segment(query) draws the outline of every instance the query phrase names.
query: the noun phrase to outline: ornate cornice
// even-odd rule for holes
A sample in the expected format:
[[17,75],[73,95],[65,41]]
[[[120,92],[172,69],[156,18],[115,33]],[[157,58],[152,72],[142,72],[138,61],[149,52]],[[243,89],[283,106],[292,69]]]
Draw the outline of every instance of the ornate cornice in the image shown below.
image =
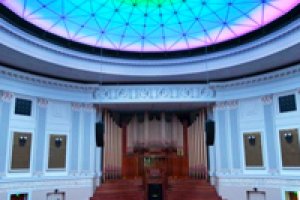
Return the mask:
[[[37,96],[40,94],[41,98],[55,99],[55,92],[59,90],[58,100],[62,100],[65,91],[69,98],[63,98],[67,101],[80,102],[102,104],[123,103],[176,102],[215,102],[224,100],[237,99],[242,95],[247,95],[246,98],[263,95],[270,93],[283,92],[287,90],[295,89],[299,88],[300,64],[293,67],[288,68],[261,75],[229,82],[204,84],[179,84],[137,85],[100,86],[93,84],[90,85],[56,80],[26,73],[0,66],[0,80],[7,81],[0,85],[0,89],[19,93],[19,91],[12,90],[12,82],[14,86],[15,82],[21,85],[27,83],[26,87],[29,89],[24,91],[23,95]],[[285,83],[284,81],[295,81],[290,84],[285,84],[290,87],[286,90],[284,86],[277,90],[275,86],[276,91],[264,90],[260,89],[256,94],[255,86],[268,86],[270,82],[278,84],[275,80],[281,80]],[[224,106],[234,108],[236,103],[231,104],[227,102],[221,102],[217,104],[216,108],[220,109]],[[238,87],[247,89],[254,88],[251,92],[242,93],[233,91]],[[9,96],[2,94],[2,100],[9,100]],[[262,101],[266,103],[270,103],[267,97],[263,97]],[[48,88],[52,88],[52,93],[48,96]],[[31,87],[34,87],[32,94],[29,92]]]
[[238,87],[247,87],[256,85],[261,84],[265,84],[265,83],[273,81],[300,75],[300,64],[296,65],[288,68],[275,71],[268,73],[247,78],[238,79],[238,80],[222,82],[218,83],[211,83],[210,86],[216,90],[232,89]]
[[102,103],[128,102],[194,102],[213,101],[215,98],[215,91],[205,85],[196,84],[190,85],[150,85],[128,86],[104,86],[99,88],[99,90],[94,93],[94,97]]
[[1,100],[5,102],[11,102],[13,100],[14,94],[11,92],[6,91],[2,91],[2,94],[0,91],[1,96]]
[[44,87],[51,87],[70,90],[81,91],[87,92],[94,91],[97,86],[98,85],[92,84],[83,84],[65,81],[58,80],[44,77],[27,73],[11,69],[5,68],[7,67],[0,66],[0,78],[4,78],[21,82],[22,83],[27,83]]

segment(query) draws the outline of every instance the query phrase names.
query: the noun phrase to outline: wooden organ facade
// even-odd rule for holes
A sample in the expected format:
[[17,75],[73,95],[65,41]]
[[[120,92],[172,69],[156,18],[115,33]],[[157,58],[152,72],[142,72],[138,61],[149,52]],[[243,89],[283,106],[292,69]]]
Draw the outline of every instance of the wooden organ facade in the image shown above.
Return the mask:
[[[169,199],[167,193],[170,184],[176,180],[198,179],[207,180],[207,157],[204,127],[206,116],[206,110],[199,110],[198,112],[188,113],[167,113],[159,112],[153,113],[147,112],[134,114],[106,112],[104,114],[104,124],[105,128],[104,139],[103,181],[106,186],[118,180],[124,182],[117,188],[122,188],[126,187],[126,181],[136,181],[135,184],[129,183],[132,185],[138,185],[136,191],[144,191],[141,200],[156,200]],[[130,199],[135,199],[134,194]],[[105,199],[110,199],[106,195]]]

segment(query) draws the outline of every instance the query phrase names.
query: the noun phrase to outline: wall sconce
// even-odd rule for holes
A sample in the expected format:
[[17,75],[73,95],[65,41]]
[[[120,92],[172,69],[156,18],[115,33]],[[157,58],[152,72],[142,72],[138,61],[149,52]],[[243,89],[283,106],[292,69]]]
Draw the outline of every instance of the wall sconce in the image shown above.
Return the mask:
[[291,132],[286,132],[285,134],[284,132],[284,137],[287,143],[290,144],[293,142],[293,136]]
[[19,144],[19,146],[24,147],[28,139],[27,136],[20,136],[18,140]]
[[256,141],[256,137],[252,135],[253,136],[248,136],[248,141],[251,146],[255,146]]
[[63,140],[61,137],[56,137],[55,140],[55,146],[58,148],[60,148]]

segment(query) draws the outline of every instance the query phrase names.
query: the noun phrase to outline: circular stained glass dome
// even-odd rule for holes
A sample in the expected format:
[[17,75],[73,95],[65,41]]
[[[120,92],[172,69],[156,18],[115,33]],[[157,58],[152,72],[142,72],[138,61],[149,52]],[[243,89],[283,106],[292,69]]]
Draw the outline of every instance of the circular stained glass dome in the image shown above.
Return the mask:
[[0,0],[1,4],[8,8],[22,18],[44,30],[72,41],[97,47],[128,52],[170,52],[204,47],[216,44],[236,38],[256,30],[282,16],[300,4],[300,0]]

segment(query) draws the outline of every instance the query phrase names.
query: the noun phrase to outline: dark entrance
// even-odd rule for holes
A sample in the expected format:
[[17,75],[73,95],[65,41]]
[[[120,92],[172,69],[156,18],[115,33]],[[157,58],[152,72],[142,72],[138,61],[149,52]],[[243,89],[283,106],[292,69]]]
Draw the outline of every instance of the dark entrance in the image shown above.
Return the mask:
[[148,200],[163,200],[163,193],[162,184],[149,184],[148,187]]

